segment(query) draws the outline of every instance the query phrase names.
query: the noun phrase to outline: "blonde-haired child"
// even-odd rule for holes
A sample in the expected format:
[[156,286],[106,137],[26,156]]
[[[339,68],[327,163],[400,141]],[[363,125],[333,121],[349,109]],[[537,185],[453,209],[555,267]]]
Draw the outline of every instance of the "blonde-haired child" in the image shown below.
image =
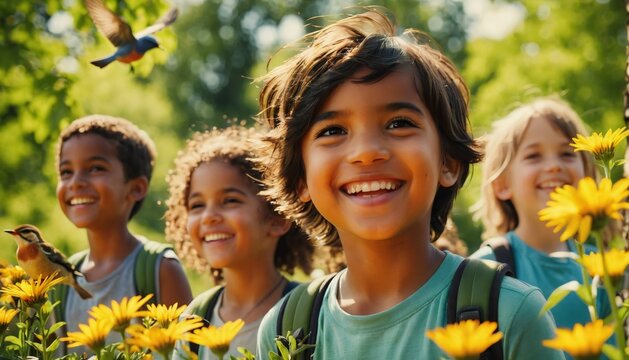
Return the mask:
[[[586,176],[597,177],[593,159],[585,152],[577,152],[569,145],[572,138],[579,134],[587,135],[587,131],[583,122],[576,112],[565,102],[555,97],[539,99],[519,107],[493,124],[493,131],[487,136],[483,166],[483,177],[481,195],[477,210],[485,227],[484,237],[505,242],[501,247],[511,254],[516,278],[540,288],[546,298],[558,287],[572,280],[583,281],[579,264],[570,256],[566,256],[566,252],[576,254],[576,247],[571,241],[563,242],[559,241],[560,233],[556,233],[539,219],[538,212],[545,207],[551,192],[556,188],[567,184],[577,186],[578,181]],[[574,292],[551,310],[558,327],[571,328],[577,323],[586,323],[590,321],[589,310]],[[470,256],[474,258],[496,259],[499,250],[493,250],[491,246],[483,246]],[[605,314],[609,309],[605,310],[606,299],[599,295],[597,308]]]

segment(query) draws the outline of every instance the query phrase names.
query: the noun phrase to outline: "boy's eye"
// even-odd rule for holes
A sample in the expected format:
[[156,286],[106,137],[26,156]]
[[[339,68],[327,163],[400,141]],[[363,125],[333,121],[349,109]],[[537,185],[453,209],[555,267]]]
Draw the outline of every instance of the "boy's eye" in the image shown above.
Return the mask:
[[529,154],[525,154],[524,159],[531,160],[533,160],[539,158],[539,153],[527,153]]
[[566,151],[561,154],[562,157],[572,158],[577,156],[577,154],[573,151]]
[[316,138],[331,136],[335,136],[342,135],[346,134],[346,130],[339,126],[328,126],[316,133],[315,139]]
[[104,166],[100,165],[91,165],[89,169],[90,172],[98,172],[105,171],[106,169]]
[[417,127],[417,125],[411,120],[407,118],[396,118],[392,120],[387,124],[387,128],[391,129],[404,128],[413,127]]
[[59,169],[59,173],[60,177],[64,177],[68,176],[72,174],[72,171],[70,169],[66,169],[62,168],[63,169]]

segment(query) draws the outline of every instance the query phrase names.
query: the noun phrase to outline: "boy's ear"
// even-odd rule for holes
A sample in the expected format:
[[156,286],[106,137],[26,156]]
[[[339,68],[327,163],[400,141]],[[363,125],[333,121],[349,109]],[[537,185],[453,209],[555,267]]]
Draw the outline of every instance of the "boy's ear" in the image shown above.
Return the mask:
[[129,181],[131,187],[129,194],[133,199],[134,201],[138,201],[142,199],[147,195],[149,184],[149,182],[146,176],[139,176],[135,178],[130,180]]
[[494,180],[491,184],[493,191],[495,195],[498,199],[503,201],[510,200],[512,196],[512,192],[510,187],[508,186],[504,175]]
[[298,190],[299,199],[304,203],[310,202],[311,198],[309,194],[309,191],[307,187],[303,181],[301,181]]
[[461,165],[460,161],[451,158],[447,156],[444,161],[441,168],[441,172],[439,178],[439,183],[442,187],[447,188],[453,186],[456,182],[458,178],[460,171]]
[[283,217],[277,215],[272,217],[269,235],[275,237],[279,237],[287,233],[290,229],[291,225],[291,221]]

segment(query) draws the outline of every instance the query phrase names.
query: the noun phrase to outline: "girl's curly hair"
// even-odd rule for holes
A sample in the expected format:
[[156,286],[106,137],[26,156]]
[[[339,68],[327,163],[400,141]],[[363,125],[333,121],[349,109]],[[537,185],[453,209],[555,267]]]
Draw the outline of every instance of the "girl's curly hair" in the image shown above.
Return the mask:
[[[173,243],[178,254],[188,265],[201,273],[211,272],[215,283],[220,283],[222,279],[222,271],[211,267],[207,261],[194,249],[187,230],[188,198],[192,173],[201,163],[217,160],[223,161],[239,169],[243,176],[251,180],[252,186],[262,188],[262,174],[254,165],[253,159],[256,155],[252,141],[262,133],[261,128],[248,128],[241,126],[234,125],[224,129],[215,129],[201,133],[195,133],[188,141],[184,150],[179,152],[174,163],[174,168],[169,171],[167,178],[170,196],[166,203],[168,208],[165,214],[167,240]],[[306,235],[294,224],[287,233],[280,237],[275,253],[275,264],[278,269],[289,274],[293,274],[296,267],[300,268],[307,274],[311,273],[314,248],[309,242]],[[267,201],[269,215],[275,211],[273,205]]]

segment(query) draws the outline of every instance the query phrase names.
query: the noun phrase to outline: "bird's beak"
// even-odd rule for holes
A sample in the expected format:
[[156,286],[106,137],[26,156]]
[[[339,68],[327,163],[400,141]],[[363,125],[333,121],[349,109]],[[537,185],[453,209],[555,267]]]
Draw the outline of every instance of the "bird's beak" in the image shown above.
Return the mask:
[[9,234],[14,235],[18,234],[13,230],[11,229],[6,229],[3,231]]

